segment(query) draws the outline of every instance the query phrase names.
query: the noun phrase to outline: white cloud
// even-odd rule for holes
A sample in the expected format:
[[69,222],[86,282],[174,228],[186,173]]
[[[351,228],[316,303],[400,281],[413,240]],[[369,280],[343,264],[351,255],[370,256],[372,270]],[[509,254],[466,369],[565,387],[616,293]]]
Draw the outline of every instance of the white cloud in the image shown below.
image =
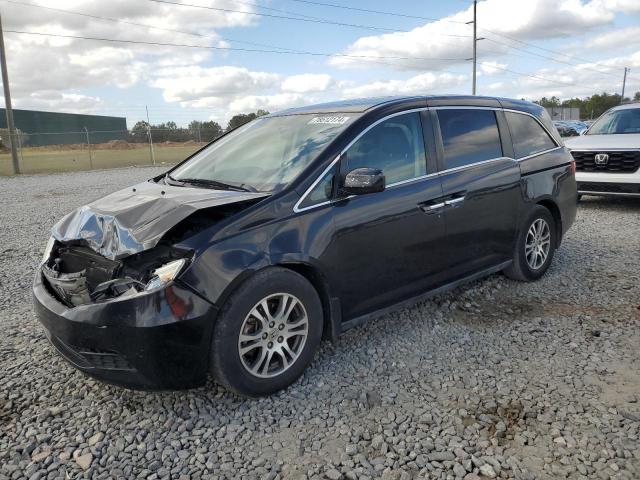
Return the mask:
[[506,64],[499,63],[495,61],[485,61],[480,64],[480,70],[484,75],[490,75],[502,73],[507,66]]
[[[230,57],[230,53],[223,50],[111,43],[6,33],[10,77],[17,108],[38,108],[88,112],[105,104],[94,91],[99,87],[131,88],[152,87],[158,89],[165,101],[174,107],[197,108],[225,115],[264,108],[271,111],[319,101],[366,96],[468,92],[471,49],[471,7],[458,2],[460,11],[441,20],[429,22],[410,31],[364,36],[345,47],[342,53],[360,58],[332,57],[329,66],[340,68],[341,78],[333,71],[284,75],[279,64],[270,71],[242,64],[247,56]],[[640,50],[640,27],[612,28],[615,15],[640,13],[640,0],[483,0],[478,3],[479,35],[526,48],[494,33],[536,43],[548,39],[573,37],[575,56],[597,57],[616,55],[608,60],[571,66],[548,62],[536,57],[530,65],[520,61],[526,54],[488,40],[479,43],[479,93],[532,98],[553,94],[561,96],[587,95],[597,91],[618,91],[624,65],[633,68],[628,84],[629,93],[640,88],[633,74],[640,66]],[[218,33],[221,28],[254,26],[258,19],[251,15],[159,4],[149,5],[147,1],[105,0],[32,0],[43,5],[117,19],[112,22],[9,3],[2,6],[5,28],[35,32],[221,47],[230,46]],[[567,86],[534,78],[516,77],[502,70],[507,64],[502,55],[510,51],[519,58],[509,57],[509,68],[577,86]],[[229,0],[199,0],[198,4],[230,8]],[[238,3],[232,8],[252,12],[254,8],[249,3]],[[346,73],[347,68],[367,69],[366,75]],[[123,106],[132,99],[123,89]],[[615,72],[615,76],[598,73],[594,70]],[[375,60],[381,56],[403,58]],[[152,29],[130,23],[153,25]],[[546,65],[536,71],[534,65]]]
[[266,110],[272,112],[306,104],[311,102],[307,96],[297,93],[282,93],[271,95],[252,95],[239,97],[230,103],[229,110],[231,114],[253,111],[260,109]]
[[377,81],[358,86],[346,88],[342,91],[342,95],[347,98],[400,95],[426,95],[434,93],[444,89],[451,89],[461,85],[468,81],[468,76],[464,75],[455,75],[447,73],[433,74],[435,73],[425,73],[408,78],[405,80],[393,80]]
[[60,92],[53,90],[48,90],[33,93],[16,101],[13,107],[22,108],[22,104],[27,104],[25,108],[32,109],[39,109],[53,111],[63,110],[75,113],[89,113],[93,111],[98,107],[104,105],[103,101],[98,97],[91,96],[75,93]]
[[[226,55],[214,51],[120,43],[109,43],[87,40],[7,33],[6,39],[10,77],[16,101],[28,101],[34,92],[55,90],[60,92],[89,87],[111,86],[126,88],[151,80],[150,73],[163,66],[199,63],[216,55]],[[191,44],[209,46],[224,46],[214,28],[252,25],[255,21],[251,15],[207,10],[205,15],[200,9],[158,4],[151,6],[146,2],[132,2],[128,0],[61,0],[54,3],[40,0],[38,4],[55,9],[36,8],[8,3],[2,6],[4,29],[64,35],[98,37],[150,42]],[[116,19],[112,22],[60,12],[55,8]],[[209,0],[209,5],[229,7],[225,0]],[[253,9],[244,4],[238,8],[249,12]],[[150,25],[158,28],[131,25],[131,23]]]
[[625,13],[636,13],[640,12],[640,3],[636,0],[603,0],[604,5],[611,10],[617,11],[621,11]]
[[[503,43],[509,41],[498,35],[505,35],[522,40],[532,40],[565,37],[584,33],[594,28],[609,24],[613,21],[616,11],[631,7],[631,1],[617,0],[529,0],[525,1],[503,0],[486,0],[478,3],[479,34]],[[396,70],[441,70],[463,62],[471,56],[471,26],[465,23],[473,19],[472,6],[465,10],[408,31],[361,37],[345,49],[343,53],[351,56],[412,57],[416,60],[384,59],[385,63],[390,63]],[[479,59],[509,51],[505,45],[486,40],[479,45]],[[361,68],[368,63],[362,58],[334,57],[328,63],[340,68]],[[633,0],[634,4],[640,4],[639,0]]]
[[165,100],[169,102],[180,102],[184,105],[199,106],[204,106],[247,93],[277,86],[280,78],[277,74],[251,71],[245,68],[230,66],[204,68],[199,66],[187,67],[166,68],[157,73],[157,78],[151,82],[152,86],[162,89]]
[[[543,68],[531,73],[534,75],[545,79],[524,77],[506,82],[505,89],[512,97],[531,99],[537,99],[541,97],[554,95],[560,98],[582,97],[591,95],[598,92],[619,93],[622,81],[623,67],[629,66],[634,70],[640,68],[640,50],[632,54],[608,59],[598,63],[584,64],[558,69]],[[640,81],[631,76],[627,80],[626,96],[633,95],[635,91],[640,91]],[[605,70],[609,66],[614,70]],[[608,72],[611,74],[604,74],[600,72]],[[610,72],[620,73],[619,75]]]
[[[627,48],[640,46],[640,27],[626,27],[628,28],[615,29],[611,31],[587,38],[583,41],[574,45],[574,48],[579,48],[581,54],[584,52],[592,52],[595,50],[602,51],[619,50]],[[640,0],[637,4],[640,5]]]
[[283,82],[281,86],[282,90],[286,92],[302,93],[326,91],[332,84],[332,79],[330,75],[324,74],[300,74],[287,77]]

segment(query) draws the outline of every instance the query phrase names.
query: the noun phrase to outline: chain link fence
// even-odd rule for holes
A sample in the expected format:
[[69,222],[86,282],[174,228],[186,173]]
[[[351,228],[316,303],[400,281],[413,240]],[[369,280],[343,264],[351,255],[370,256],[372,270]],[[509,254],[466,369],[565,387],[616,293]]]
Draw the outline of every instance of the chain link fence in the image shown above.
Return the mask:
[[178,128],[173,129],[149,128],[133,130],[98,131],[87,130],[70,132],[17,132],[12,138],[6,129],[0,131],[0,175],[10,175],[14,173],[10,148],[13,141],[17,147],[19,169],[19,173],[36,173],[74,171],[111,168],[128,166],[173,164],[179,162],[222,134],[220,130]]

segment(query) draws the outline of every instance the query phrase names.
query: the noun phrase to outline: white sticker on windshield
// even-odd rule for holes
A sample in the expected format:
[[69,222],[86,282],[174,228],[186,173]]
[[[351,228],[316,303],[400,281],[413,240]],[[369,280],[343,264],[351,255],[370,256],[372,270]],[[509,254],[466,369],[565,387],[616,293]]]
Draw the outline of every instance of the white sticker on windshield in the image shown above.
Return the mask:
[[338,125],[343,125],[348,121],[350,117],[346,116],[324,116],[320,117],[315,117],[310,120],[307,124],[317,124]]

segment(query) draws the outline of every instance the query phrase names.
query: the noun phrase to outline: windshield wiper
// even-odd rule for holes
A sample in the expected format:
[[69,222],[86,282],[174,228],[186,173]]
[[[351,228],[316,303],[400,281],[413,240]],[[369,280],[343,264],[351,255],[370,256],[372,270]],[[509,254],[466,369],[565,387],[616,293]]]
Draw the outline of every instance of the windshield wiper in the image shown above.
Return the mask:
[[177,186],[182,185],[182,183],[174,178],[168,173],[166,173],[163,178],[165,184]]
[[193,178],[179,179],[175,179],[168,177],[173,181],[196,186],[201,186],[207,188],[241,191],[246,192],[250,192],[254,193],[259,191],[252,186],[245,184],[236,184],[214,180],[208,179]]

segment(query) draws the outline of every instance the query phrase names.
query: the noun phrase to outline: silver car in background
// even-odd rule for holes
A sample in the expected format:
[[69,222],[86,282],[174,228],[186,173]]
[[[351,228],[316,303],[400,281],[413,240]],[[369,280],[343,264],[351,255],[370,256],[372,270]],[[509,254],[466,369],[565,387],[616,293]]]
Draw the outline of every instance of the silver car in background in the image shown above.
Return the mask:
[[565,139],[565,144],[570,150],[576,162],[576,178],[579,195],[630,196],[640,196],[640,103],[617,106],[609,110],[599,117],[583,135]]

